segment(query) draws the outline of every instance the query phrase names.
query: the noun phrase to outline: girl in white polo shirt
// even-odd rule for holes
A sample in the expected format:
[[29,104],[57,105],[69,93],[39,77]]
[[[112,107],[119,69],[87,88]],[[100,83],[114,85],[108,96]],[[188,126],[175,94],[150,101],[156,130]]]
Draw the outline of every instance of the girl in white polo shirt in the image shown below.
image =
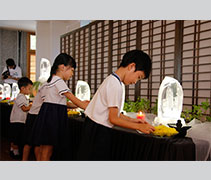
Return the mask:
[[46,94],[45,99],[41,107],[37,118],[34,124],[32,135],[32,143],[38,146],[40,145],[40,160],[49,161],[53,152],[54,147],[61,149],[66,148],[68,143],[66,139],[67,137],[67,123],[68,119],[67,114],[67,102],[66,98],[70,99],[76,106],[85,109],[88,104],[88,102],[81,101],[73,95],[68,87],[64,81],[69,79],[73,76],[74,70],[76,67],[76,63],[74,59],[70,56],[64,53],[60,53],[56,58],[51,69],[51,73],[49,78],[47,81],[45,93]]
[[136,129],[148,134],[154,130],[154,127],[149,124],[145,121],[131,118],[124,115],[120,113],[122,105],[122,92],[123,94],[122,82],[126,85],[135,84],[138,80],[148,78],[151,70],[151,60],[147,54],[140,50],[134,50],[126,53],[123,57],[123,59],[118,69],[113,73],[106,78],[100,86],[92,99],[86,109],[85,113],[87,117],[85,121],[85,125],[79,150],[78,157],[79,160],[111,160],[111,128],[115,125],[120,126],[125,128]]
[[[24,144],[23,155],[22,160],[24,161],[28,160],[29,155],[30,151],[31,148],[33,144],[31,142],[31,135],[33,126],[38,114],[45,97],[45,91],[46,83],[44,83],[38,90],[36,95],[33,101],[32,106],[27,115],[26,124],[25,123],[24,140]],[[36,160],[39,160],[40,150],[39,146],[37,146],[34,148],[34,152],[35,154]]]

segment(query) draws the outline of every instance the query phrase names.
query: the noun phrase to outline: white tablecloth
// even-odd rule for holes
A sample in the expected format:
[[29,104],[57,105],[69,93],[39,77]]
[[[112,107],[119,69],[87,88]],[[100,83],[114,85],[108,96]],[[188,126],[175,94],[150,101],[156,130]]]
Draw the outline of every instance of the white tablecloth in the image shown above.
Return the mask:
[[196,146],[196,160],[211,160],[211,122],[199,123],[201,122],[194,121],[190,123],[187,125],[192,125],[192,128],[189,129],[187,133],[187,137],[191,137]]

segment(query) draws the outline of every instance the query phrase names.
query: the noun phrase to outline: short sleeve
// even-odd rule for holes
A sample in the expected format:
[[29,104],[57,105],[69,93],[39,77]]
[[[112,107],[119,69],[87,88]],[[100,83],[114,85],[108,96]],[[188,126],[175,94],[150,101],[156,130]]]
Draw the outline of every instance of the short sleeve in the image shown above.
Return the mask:
[[67,85],[63,80],[58,80],[60,81],[57,81],[55,85],[58,91],[58,93],[61,97],[62,95],[62,94],[67,92],[71,92]]
[[117,82],[112,82],[112,81],[108,83],[105,89],[106,90],[105,94],[106,100],[108,107],[117,107],[118,109],[122,108],[120,106],[122,99],[122,88],[120,84],[116,84],[120,82],[115,83]]
[[23,105],[26,106],[28,105],[26,97],[24,95],[20,95],[15,99],[17,100],[15,100],[18,107],[22,107]]

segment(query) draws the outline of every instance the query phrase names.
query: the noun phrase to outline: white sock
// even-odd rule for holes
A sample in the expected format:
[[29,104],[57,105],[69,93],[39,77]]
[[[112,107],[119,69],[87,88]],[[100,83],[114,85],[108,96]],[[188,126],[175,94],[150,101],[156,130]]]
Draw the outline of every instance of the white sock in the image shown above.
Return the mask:
[[13,151],[14,155],[19,155],[19,150],[18,149],[14,149]]

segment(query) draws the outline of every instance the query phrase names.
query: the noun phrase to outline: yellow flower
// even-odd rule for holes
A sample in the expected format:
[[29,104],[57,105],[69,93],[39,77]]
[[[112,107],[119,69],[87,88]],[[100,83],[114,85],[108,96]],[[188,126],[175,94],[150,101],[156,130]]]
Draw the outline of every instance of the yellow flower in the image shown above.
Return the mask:
[[163,137],[164,136],[168,136],[169,137],[174,135],[178,133],[175,128],[171,128],[163,125],[160,125],[155,127],[155,131],[153,133],[154,135]]
[[79,115],[81,113],[75,110],[68,110],[67,115],[68,113],[68,117],[69,116]]

